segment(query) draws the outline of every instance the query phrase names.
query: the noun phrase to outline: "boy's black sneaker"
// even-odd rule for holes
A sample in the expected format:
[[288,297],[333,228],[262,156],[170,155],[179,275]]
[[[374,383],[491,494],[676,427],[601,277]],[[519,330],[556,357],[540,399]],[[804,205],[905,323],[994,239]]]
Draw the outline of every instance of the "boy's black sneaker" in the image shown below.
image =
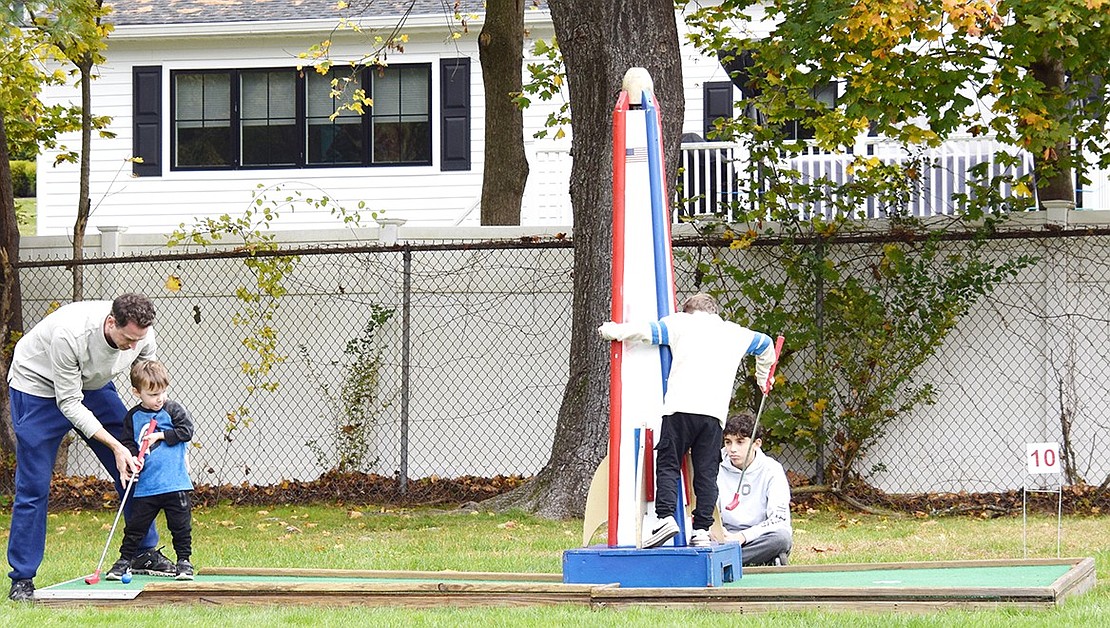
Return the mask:
[[117,581],[121,580],[124,574],[131,570],[131,561],[121,558],[114,563],[105,576],[105,580]]
[[660,520],[648,538],[643,541],[643,548],[647,549],[657,547],[669,540],[678,534],[679,529],[673,516],[669,516]]
[[9,600],[17,602],[29,602],[33,601],[35,588],[32,579],[19,579],[13,580],[9,594]]
[[133,559],[131,566],[132,573],[169,577],[176,577],[177,573],[175,565],[157,549],[151,549],[140,554]]
[[194,580],[194,570],[192,565],[188,559],[178,560],[176,567],[176,571],[175,580]]

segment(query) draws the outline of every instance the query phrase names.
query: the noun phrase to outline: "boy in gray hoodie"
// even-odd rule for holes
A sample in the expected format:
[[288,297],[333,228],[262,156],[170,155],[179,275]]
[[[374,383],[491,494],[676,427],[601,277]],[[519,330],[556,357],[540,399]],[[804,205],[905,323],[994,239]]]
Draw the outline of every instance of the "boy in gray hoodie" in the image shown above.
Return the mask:
[[[723,457],[717,477],[719,499],[718,504],[724,536],[719,541],[738,541],[741,545],[742,564],[746,566],[769,565],[786,565],[792,544],[789,483],[782,465],[762,452],[762,428],[756,430],[754,442],[751,439],[755,418],[747,412],[728,417],[723,433]],[[738,506],[731,511],[726,507],[736,492],[743,470],[743,479]]]

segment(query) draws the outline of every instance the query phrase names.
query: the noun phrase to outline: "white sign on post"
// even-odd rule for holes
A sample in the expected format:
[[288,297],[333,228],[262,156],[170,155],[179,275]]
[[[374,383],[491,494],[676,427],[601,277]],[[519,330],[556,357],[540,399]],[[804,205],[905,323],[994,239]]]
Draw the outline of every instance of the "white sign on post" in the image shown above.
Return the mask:
[[1058,443],[1026,443],[1026,454],[1027,470],[1030,475],[1049,474],[1060,474],[1059,447]]

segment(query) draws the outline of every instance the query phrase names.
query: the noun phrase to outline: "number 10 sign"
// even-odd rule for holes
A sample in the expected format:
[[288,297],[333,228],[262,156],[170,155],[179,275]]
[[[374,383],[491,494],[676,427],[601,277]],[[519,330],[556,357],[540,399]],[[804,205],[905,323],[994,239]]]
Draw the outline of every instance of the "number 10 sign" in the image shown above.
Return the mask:
[[1032,475],[1060,473],[1059,448],[1058,443],[1026,443],[1026,460],[1028,473]]

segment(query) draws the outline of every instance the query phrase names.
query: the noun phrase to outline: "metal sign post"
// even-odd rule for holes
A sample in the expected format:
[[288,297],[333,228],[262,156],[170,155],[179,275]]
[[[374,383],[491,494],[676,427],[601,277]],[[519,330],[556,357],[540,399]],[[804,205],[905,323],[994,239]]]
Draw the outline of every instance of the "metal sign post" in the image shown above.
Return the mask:
[[[1027,468],[1026,480],[1023,486],[1022,498],[1023,512],[1023,557],[1028,558],[1027,494],[1031,492],[1050,493],[1056,493],[1058,498],[1057,509],[1057,557],[1061,556],[1062,524],[1062,484],[1058,443],[1027,443],[1025,460]],[[1038,488],[1029,488],[1030,480],[1033,476],[1056,475],[1056,489]]]

